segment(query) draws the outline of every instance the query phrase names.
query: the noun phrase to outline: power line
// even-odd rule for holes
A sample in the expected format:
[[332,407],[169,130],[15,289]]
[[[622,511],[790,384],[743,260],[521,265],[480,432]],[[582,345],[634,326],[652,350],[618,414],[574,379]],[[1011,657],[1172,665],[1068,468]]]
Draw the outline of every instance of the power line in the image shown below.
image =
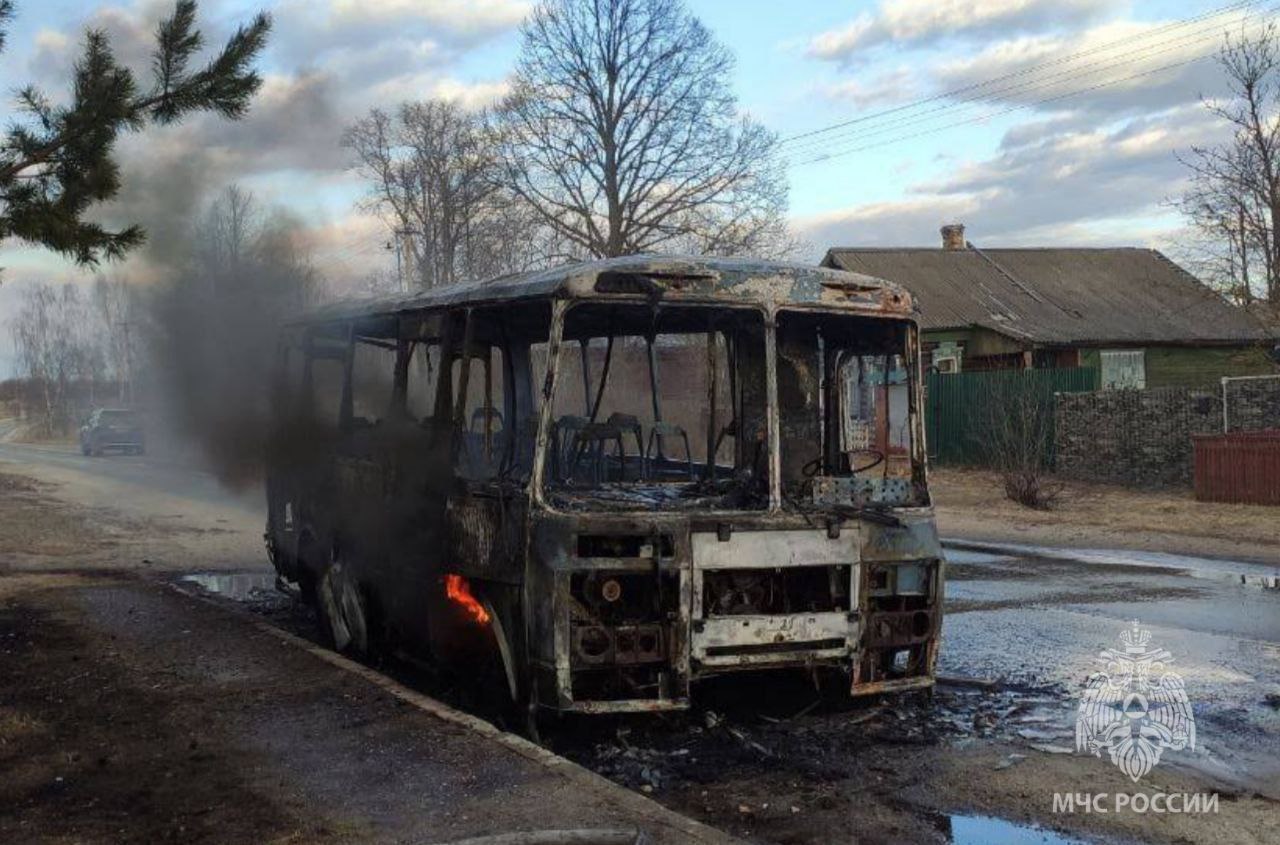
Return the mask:
[[1208,53],[1190,59],[1164,65],[1119,79],[1112,80],[1062,94],[1007,108],[999,111],[952,123],[919,132],[880,141],[856,148],[839,150],[797,163],[798,166],[822,162],[846,155],[921,137],[949,129],[1001,116],[1009,113],[1049,102],[1057,101],[1177,67],[1187,65],[1211,57],[1213,53]]
[[979,91],[1005,81],[1029,75],[1044,69],[1068,63],[1082,57],[1106,51],[1118,46],[1123,46],[1147,40],[1162,33],[1191,26],[1217,16],[1256,5],[1260,0],[1246,0],[1215,9],[1187,19],[1163,25],[1133,38],[1119,39],[989,79],[972,83],[905,104],[793,135],[780,141],[784,146],[820,136],[854,125],[911,110],[942,100],[949,100],[966,93]]
[[[1124,55],[1132,58],[1114,57],[1106,62],[1094,63],[1040,79],[1035,79],[1004,88],[986,92],[986,96],[1020,96],[1135,63],[1135,59],[1146,59],[1216,38],[1218,33],[1198,33],[1194,38],[1186,35],[1176,40],[1175,45],[1157,49],[1159,43]],[[904,119],[862,127],[851,132],[842,132],[835,136],[811,139],[795,149],[785,151],[789,153],[801,152],[805,155],[833,144],[884,134],[909,126],[932,121],[947,113],[962,112],[983,106],[982,100],[968,100],[941,105],[920,114],[909,116]],[[1244,24],[1248,16],[1236,22]],[[1194,58],[1198,59],[1211,54],[1202,54]]]
[[[988,80],[973,83],[933,95],[929,97],[877,112],[793,135],[781,140],[781,144],[790,144],[805,138],[830,132],[847,126],[872,120],[884,116],[915,108],[938,100],[949,99],[961,94],[1009,79],[1018,77],[1045,68],[1072,61],[1077,58],[1129,43],[1135,39],[1118,39],[1092,48],[1005,74]],[[1211,17],[1255,4],[1259,0],[1245,0],[1240,2],[1215,9],[1192,18],[1168,24],[1137,37],[1140,40],[1170,29],[1181,28]]]

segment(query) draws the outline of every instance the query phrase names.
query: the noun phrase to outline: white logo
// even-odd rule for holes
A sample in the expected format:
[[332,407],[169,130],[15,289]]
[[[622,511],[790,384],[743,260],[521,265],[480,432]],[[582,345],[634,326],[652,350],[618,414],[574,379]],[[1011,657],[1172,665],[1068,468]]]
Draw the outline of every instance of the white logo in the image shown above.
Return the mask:
[[1123,650],[1104,649],[1098,657],[1106,670],[1090,676],[1080,704],[1076,725],[1077,751],[1088,751],[1099,757],[1105,749],[1111,761],[1135,782],[1157,765],[1164,750],[1195,749],[1195,725],[1194,716],[1180,676],[1166,669],[1166,664],[1173,659],[1169,651],[1150,646],[1151,633],[1134,620],[1129,628],[1120,634]]

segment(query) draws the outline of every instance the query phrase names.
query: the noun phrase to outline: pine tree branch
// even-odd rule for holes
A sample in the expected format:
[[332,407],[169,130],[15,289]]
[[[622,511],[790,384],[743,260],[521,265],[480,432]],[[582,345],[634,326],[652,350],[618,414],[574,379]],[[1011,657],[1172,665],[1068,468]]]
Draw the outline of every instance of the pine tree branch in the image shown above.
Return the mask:
[[[18,96],[28,123],[12,125],[0,146],[0,239],[14,236],[71,256],[81,264],[94,264],[102,258],[116,259],[143,242],[144,234],[136,225],[115,233],[81,219],[92,203],[112,198],[120,190],[120,170],[111,153],[121,131],[142,129],[147,123],[172,124],[191,112],[210,111],[231,119],[243,117],[262,80],[251,65],[265,46],[272,20],[263,12],[236,31],[206,66],[193,73],[188,68],[205,41],[196,26],[195,0],[176,0],[173,14],[158,25],[152,63],[154,86],[146,93],[139,92],[132,72],[118,63],[104,31],[88,30],[82,54],[73,71],[71,105],[58,109],[35,87],[25,88]],[[11,0],[0,0],[0,37],[12,8]]]

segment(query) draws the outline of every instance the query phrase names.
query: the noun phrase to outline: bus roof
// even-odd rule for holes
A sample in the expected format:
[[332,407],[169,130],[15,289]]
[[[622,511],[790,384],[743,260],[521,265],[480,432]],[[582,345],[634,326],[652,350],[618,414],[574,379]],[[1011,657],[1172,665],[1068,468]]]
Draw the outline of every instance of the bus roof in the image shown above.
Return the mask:
[[347,300],[326,304],[303,314],[299,323],[323,323],[443,307],[491,304],[527,299],[612,298],[616,295],[641,296],[669,301],[810,305],[890,316],[911,316],[914,310],[911,295],[895,283],[865,275],[804,264],[750,259],[680,256],[639,255],[562,265],[539,271],[501,276],[481,281],[461,282],[415,293]]

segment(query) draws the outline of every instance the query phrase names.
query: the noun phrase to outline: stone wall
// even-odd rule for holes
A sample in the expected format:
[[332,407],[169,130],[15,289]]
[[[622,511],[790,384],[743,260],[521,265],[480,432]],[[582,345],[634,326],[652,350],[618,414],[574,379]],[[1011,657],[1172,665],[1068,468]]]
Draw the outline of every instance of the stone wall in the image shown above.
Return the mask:
[[[1142,487],[1188,485],[1192,482],[1193,464],[1192,434],[1222,432],[1222,389],[1167,388],[1146,390],[1116,390],[1056,395],[1055,470],[1063,476],[1084,480],[1106,481]],[[1231,430],[1280,429],[1280,379],[1230,382],[1227,390]]]
[[1226,386],[1226,395],[1228,406],[1227,420],[1230,431],[1244,431],[1270,429],[1280,429],[1280,377],[1273,378],[1243,379],[1229,381]]

